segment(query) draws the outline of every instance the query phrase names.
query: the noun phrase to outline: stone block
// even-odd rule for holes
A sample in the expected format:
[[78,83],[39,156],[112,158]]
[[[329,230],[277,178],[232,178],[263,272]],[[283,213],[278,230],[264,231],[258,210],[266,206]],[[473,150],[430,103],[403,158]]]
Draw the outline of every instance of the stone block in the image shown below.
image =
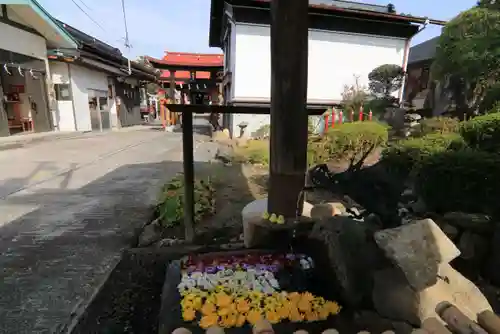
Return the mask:
[[331,202],[327,203],[316,204],[312,207],[311,214],[311,218],[316,220],[320,220],[329,218],[333,216],[341,215],[346,213],[346,209],[343,203],[339,202]]
[[[278,225],[276,224],[272,224],[267,220],[262,219],[263,215],[267,210],[268,199],[266,198],[255,200],[245,206],[242,211],[243,235],[244,243],[246,247],[254,247],[262,243],[263,239],[267,239],[268,237],[267,233],[275,229],[281,228],[285,229],[290,226],[269,226],[272,225]],[[311,216],[312,205],[308,202],[304,202],[302,216],[307,217]]]
[[432,219],[425,219],[416,221],[400,227],[378,231],[375,235],[375,240],[378,245],[395,265],[401,269],[409,283],[416,291],[421,290],[436,284],[437,280],[438,266],[442,263],[448,263],[460,255],[460,251]]
[[443,263],[438,266],[439,278],[435,284],[420,291],[414,290],[408,283],[405,276],[399,268],[386,269],[377,272],[374,277],[373,302],[376,310],[381,316],[401,321],[405,321],[417,326],[421,326],[428,319],[434,318],[439,319],[435,308],[444,301],[451,303],[472,320],[477,322],[477,314],[486,311],[492,310],[491,306],[486,298],[476,286],[447,263]]

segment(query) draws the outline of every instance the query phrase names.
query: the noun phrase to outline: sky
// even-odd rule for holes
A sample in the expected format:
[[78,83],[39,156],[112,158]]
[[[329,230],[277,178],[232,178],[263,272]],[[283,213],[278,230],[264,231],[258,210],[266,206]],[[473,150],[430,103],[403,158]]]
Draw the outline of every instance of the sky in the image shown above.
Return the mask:
[[[125,30],[122,9],[121,0],[38,0],[47,11],[60,20],[84,32],[121,49],[123,54],[132,59],[142,55],[146,55],[162,59],[165,51],[180,52],[213,53],[221,53],[221,49],[208,47],[210,0],[125,0],[129,38],[132,48],[127,53],[124,43]],[[460,12],[469,8],[475,4],[476,0],[365,0],[360,2],[385,5],[393,2],[398,13],[402,13],[442,20],[449,20]],[[429,26],[414,38],[413,45],[417,44],[440,34],[440,26]]]

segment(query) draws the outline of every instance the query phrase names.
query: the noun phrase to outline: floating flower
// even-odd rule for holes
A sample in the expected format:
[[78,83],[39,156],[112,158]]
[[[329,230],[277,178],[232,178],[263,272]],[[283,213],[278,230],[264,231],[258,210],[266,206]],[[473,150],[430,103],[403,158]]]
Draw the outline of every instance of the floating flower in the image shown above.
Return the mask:
[[249,323],[253,325],[254,325],[259,321],[262,319],[262,313],[256,310],[251,310],[248,314],[246,318]]
[[236,301],[236,308],[239,313],[245,313],[249,312],[250,308],[250,306],[248,302],[245,299],[241,298]]
[[279,215],[279,216],[276,222],[278,224],[285,224],[285,219],[283,215]]
[[196,315],[196,311],[192,308],[183,308],[182,312],[182,316],[184,321],[192,321],[195,319]]
[[276,311],[268,310],[265,315],[266,319],[272,324],[276,324],[276,323],[280,322],[281,319],[279,315]]
[[269,219],[270,216],[268,212],[266,211],[264,211],[262,215],[262,218],[266,220]]
[[247,319],[246,318],[246,314],[238,314],[237,320],[235,326],[238,327],[242,327],[245,323]]
[[214,304],[210,302],[205,302],[203,306],[202,306],[200,310],[203,315],[211,315],[215,314],[216,310],[215,304]]
[[206,329],[214,326],[218,324],[219,320],[219,317],[215,314],[210,314],[212,315],[207,315],[203,316],[200,320],[199,325],[201,328]]
[[230,296],[223,292],[220,292],[215,295],[216,301],[216,305],[221,308],[227,307],[232,303],[232,299]]
[[276,214],[273,213],[269,218],[269,221],[272,223],[276,223],[278,219],[276,215]]

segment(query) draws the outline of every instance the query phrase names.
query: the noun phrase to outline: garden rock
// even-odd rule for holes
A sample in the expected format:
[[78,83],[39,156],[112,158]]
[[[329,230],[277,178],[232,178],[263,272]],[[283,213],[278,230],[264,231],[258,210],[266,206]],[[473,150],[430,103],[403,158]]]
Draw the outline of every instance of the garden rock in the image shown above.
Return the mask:
[[224,142],[229,140],[230,138],[230,134],[228,130],[226,129],[222,130],[224,131],[217,131],[213,132],[212,136],[212,140],[215,142]]
[[424,219],[397,228],[382,230],[375,233],[375,240],[379,247],[384,251],[386,255],[395,265],[401,269],[409,283],[415,290],[421,290],[435,284],[437,280],[438,265],[441,263],[448,263],[460,255],[460,252],[450,239],[449,239],[432,219]]
[[382,316],[396,320],[405,321],[417,326],[421,326],[426,319],[433,318],[439,318],[435,311],[437,305],[444,301],[450,302],[457,307],[467,316],[474,321],[477,320],[477,314],[492,309],[486,298],[476,286],[447,263],[439,264],[438,277],[436,284],[419,291],[412,288],[408,283],[405,276],[398,268],[387,269],[376,272],[374,279],[373,300],[376,311]]
[[185,243],[185,240],[168,238],[164,238],[159,241],[156,242],[155,245],[157,248],[161,248],[170,247],[176,245],[180,245]]
[[442,230],[452,241],[456,241],[458,237],[460,232],[459,229],[452,225],[446,223],[442,223],[440,226]]
[[427,212],[427,206],[425,202],[424,202],[422,198],[418,198],[418,199],[410,204],[411,211],[417,214],[422,214]]
[[[288,224],[281,225],[272,223],[262,218],[267,209],[268,199],[264,198],[262,199],[254,200],[245,206],[242,211],[243,235],[243,240],[246,247],[253,247],[264,243],[272,237],[271,235],[273,231],[290,229],[290,225]],[[304,202],[302,216],[307,218],[311,217],[312,206],[309,202]],[[305,219],[304,222],[311,222],[311,220]]]
[[485,272],[490,281],[495,285],[500,286],[500,269],[499,271],[500,265],[500,225],[497,224],[494,231],[492,239],[491,239],[489,247],[490,247],[488,257],[486,264]]
[[233,158],[233,149],[231,145],[225,144],[220,144],[217,150],[217,152],[215,156],[216,158],[217,159],[225,163],[231,163]]
[[443,217],[444,220],[450,224],[460,228],[472,231],[478,233],[488,233],[493,231],[494,226],[490,216],[482,214],[471,213],[455,212],[447,212]]
[[145,226],[138,239],[138,247],[146,247],[160,240],[162,235],[162,229],[159,220],[155,220],[149,224]]
[[[318,267],[324,268],[324,277],[329,277],[325,283],[330,285],[333,292],[340,293],[345,301],[351,306],[358,306],[368,299],[371,293],[372,281],[372,272],[390,264],[378,248],[373,239],[373,234],[377,228],[364,222],[360,222],[346,216],[335,216],[328,219],[315,223],[309,237],[310,244],[314,258]],[[333,285],[331,278],[336,279]]]
[[328,203],[323,203],[314,205],[311,210],[311,218],[318,220],[326,219],[327,218],[338,215],[342,215],[346,213],[346,209],[343,203],[339,202],[332,202]]

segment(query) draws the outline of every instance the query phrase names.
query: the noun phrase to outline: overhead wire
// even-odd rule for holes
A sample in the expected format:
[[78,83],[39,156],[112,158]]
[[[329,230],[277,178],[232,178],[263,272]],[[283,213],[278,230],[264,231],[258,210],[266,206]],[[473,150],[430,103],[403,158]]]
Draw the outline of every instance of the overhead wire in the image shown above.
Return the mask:
[[[82,12],[94,23],[102,30],[105,32],[107,31],[94,19],[74,0],[71,0],[74,5]],[[83,3],[84,3],[83,0],[79,0]],[[85,5],[87,8],[89,7]]]

